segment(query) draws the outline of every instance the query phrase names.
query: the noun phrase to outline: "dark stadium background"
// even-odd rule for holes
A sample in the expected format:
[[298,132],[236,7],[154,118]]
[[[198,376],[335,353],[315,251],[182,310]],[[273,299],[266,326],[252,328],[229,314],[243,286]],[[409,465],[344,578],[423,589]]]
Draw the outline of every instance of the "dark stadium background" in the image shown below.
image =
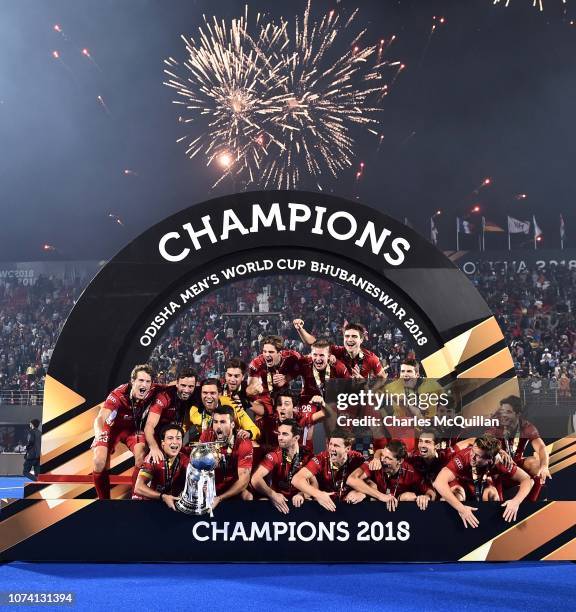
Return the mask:
[[[485,233],[485,253],[468,255],[470,259],[526,261],[528,270],[519,274],[484,264],[471,278],[495,312],[512,349],[518,372],[531,394],[536,388],[557,406],[561,374],[568,378],[568,392],[574,394],[576,325],[574,318],[575,268],[549,265],[550,261],[576,261],[574,160],[576,156],[574,112],[576,85],[576,9],[573,0],[544,0],[544,12],[532,7],[532,0],[512,0],[508,8],[487,0],[318,2],[313,11],[360,9],[359,18],[374,41],[397,34],[388,56],[406,63],[385,101],[381,127],[384,138],[379,148],[368,135],[358,135],[356,164],[336,179],[326,181],[325,190],[369,204],[400,219],[407,217],[416,229],[429,236],[432,215],[439,231],[438,246],[448,252],[456,249],[456,216],[475,225],[474,233],[460,236],[460,250],[478,250],[481,216],[505,229],[507,215],[530,222],[535,216],[543,234],[535,254],[533,236],[513,237],[513,251],[508,255],[506,233]],[[190,204],[233,191],[238,186],[227,180],[211,190],[218,174],[199,160],[189,161],[175,141],[181,134],[170,90],[162,85],[163,58],[184,56],[179,34],[197,29],[203,13],[229,18],[243,11],[243,2],[163,1],[53,0],[49,3],[6,0],[0,10],[0,270],[36,269],[34,286],[0,278],[0,404],[4,450],[23,436],[21,428],[38,409],[42,391],[42,376],[61,324],[94,270],[149,226]],[[100,597],[102,607],[120,597],[135,607],[134,593],[145,583],[156,585],[150,607],[158,607],[163,597],[178,604],[199,586],[190,583],[190,573],[203,583],[203,604],[219,610],[234,591],[243,595],[246,610],[265,596],[271,609],[288,605],[382,607],[385,597],[372,585],[383,584],[403,597],[401,607],[429,608],[439,592],[447,604],[461,605],[472,592],[478,609],[520,609],[527,601],[558,610],[575,578],[571,567],[530,565],[453,568],[282,568],[280,581],[274,568],[219,568],[221,580],[204,568],[77,568],[18,564],[1,568],[2,588],[76,590],[81,607],[95,594],[93,578],[110,585],[110,593]],[[288,15],[304,8],[302,0],[286,6],[258,0],[249,9]],[[22,481],[2,479],[3,494],[20,496]],[[434,16],[445,16],[445,24],[429,38]],[[560,214],[565,222],[564,252],[560,250]],[[514,584],[515,601],[500,596]],[[539,274],[534,267],[538,259],[549,263]],[[87,47],[98,66],[80,54]],[[360,594],[350,595],[349,583],[358,584]],[[355,178],[360,162],[365,163],[361,181]],[[303,178],[301,189],[314,189],[314,184]],[[96,101],[99,94],[106,102],[109,113]],[[423,587],[417,595],[409,586],[412,582]],[[64,63],[54,60],[52,51],[58,50]],[[110,577],[121,573],[125,586]],[[53,31],[59,23],[66,37]]]

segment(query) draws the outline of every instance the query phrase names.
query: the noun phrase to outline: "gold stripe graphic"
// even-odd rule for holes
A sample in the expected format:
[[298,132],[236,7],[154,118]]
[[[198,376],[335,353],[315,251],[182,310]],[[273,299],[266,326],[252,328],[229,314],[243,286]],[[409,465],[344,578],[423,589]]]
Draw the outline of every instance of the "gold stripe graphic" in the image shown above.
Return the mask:
[[576,560],[576,537],[551,553],[542,558],[542,560],[557,561],[572,561]]
[[[441,378],[453,372],[456,366],[502,340],[503,336],[495,317],[491,317],[445,343],[443,347],[421,361],[428,378]],[[497,374],[490,372],[486,378],[494,378]]]
[[570,528],[576,524],[576,502],[568,501],[553,502],[513,526],[460,559],[464,561],[491,561],[520,560],[534,550]]
[[3,552],[21,542],[37,534],[47,528],[92,504],[96,500],[55,500],[39,502],[4,520],[0,524],[0,552]]

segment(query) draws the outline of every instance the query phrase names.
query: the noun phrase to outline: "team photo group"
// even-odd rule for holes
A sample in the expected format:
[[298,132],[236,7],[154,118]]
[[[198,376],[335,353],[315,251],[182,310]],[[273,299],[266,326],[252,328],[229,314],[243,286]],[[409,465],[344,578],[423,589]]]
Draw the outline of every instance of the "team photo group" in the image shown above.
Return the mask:
[[132,500],[157,500],[174,510],[185,486],[191,453],[202,444],[213,443],[216,458],[213,467],[215,493],[208,499],[210,512],[227,499],[268,500],[284,515],[306,503],[317,503],[329,511],[336,511],[339,503],[356,504],[371,500],[383,502],[388,511],[395,511],[399,502],[414,502],[424,512],[431,501],[445,501],[457,511],[465,526],[478,527],[475,508],[482,501],[501,501],[505,521],[515,521],[520,502],[537,500],[549,474],[547,449],[535,426],[522,417],[522,404],[518,396],[503,397],[494,409],[495,425],[480,435],[466,438],[466,430],[447,427],[376,427],[363,446],[351,428],[340,426],[333,406],[326,399],[327,386],[337,379],[353,379],[357,383],[370,381],[371,387],[398,399],[395,405],[385,407],[383,412],[402,418],[455,414],[450,401],[423,408],[405,399],[443,391],[437,382],[423,378],[418,362],[410,356],[400,361],[397,378],[389,379],[384,359],[362,346],[367,333],[363,324],[344,322],[340,345],[307,332],[302,319],[294,319],[291,324],[308,351],[308,355],[285,347],[286,339],[276,334],[263,335],[259,341],[260,351],[248,364],[233,356],[224,364],[224,376],[202,378],[194,367],[180,364],[171,381],[159,382],[151,364],[135,365],[128,382],[112,390],[101,407],[94,424],[93,477],[99,499],[110,498],[109,463],[118,443],[124,443],[134,456]]

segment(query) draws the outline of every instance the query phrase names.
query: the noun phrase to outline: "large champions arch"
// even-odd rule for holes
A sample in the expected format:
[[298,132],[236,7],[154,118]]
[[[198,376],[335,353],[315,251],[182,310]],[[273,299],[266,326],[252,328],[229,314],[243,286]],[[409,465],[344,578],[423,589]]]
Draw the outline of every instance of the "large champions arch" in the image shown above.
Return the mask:
[[[423,516],[413,508],[404,508],[392,519],[372,503],[361,513],[351,506],[340,510],[337,534],[323,509],[307,503],[299,515],[282,521],[261,504],[244,507],[233,501],[210,521],[165,512],[155,504],[95,500],[91,482],[93,421],[110,388],[126,381],[134,364],[146,362],[163,331],[197,300],[225,284],[258,275],[298,273],[334,281],[360,294],[396,322],[412,345],[428,376],[443,381],[474,379],[473,401],[475,413],[487,412],[498,398],[518,392],[512,360],[497,322],[476,289],[445,255],[407,226],[365,205],[318,193],[277,191],[245,193],[220,198],[187,208],[149,229],[108,262],[85,290],[67,320],[55,348],[48,372],[43,410],[42,481],[24,500],[12,503],[3,510],[3,559],[154,560],[236,560],[309,561],[329,558],[348,562],[382,560],[383,545],[390,560],[526,558],[556,536],[540,536],[526,549],[498,539],[505,529],[495,508],[481,509],[486,518],[482,530],[467,530],[465,537],[450,537],[456,526],[453,516],[440,506]],[[111,496],[120,498],[127,491],[125,478],[134,463],[129,452],[115,453],[110,472],[118,477]],[[123,529],[133,531],[135,545],[112,555],[110,545]],[[568,529],[568,510],[564,502],[554,510],[545,506],[548,519]],[[138,536],[159,528],[172,543],[169,551],[161,545],[162,536],[149,543]],[[526,517],[543,507],[539,503],[522,510]],[[417,544],[427,541],[425,552]],[[18,530],[8,530],[9,521]]]

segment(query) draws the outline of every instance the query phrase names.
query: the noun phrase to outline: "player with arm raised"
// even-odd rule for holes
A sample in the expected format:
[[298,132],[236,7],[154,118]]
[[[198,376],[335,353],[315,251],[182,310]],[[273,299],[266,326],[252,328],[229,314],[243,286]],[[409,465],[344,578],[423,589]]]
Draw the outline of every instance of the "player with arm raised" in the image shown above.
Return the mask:
[[[367,378],[371,376],[382,378],[387,378],[386,370],[376,354],[362,347],[363,341],[366,335],[366,330],[364,326],[358,323],[347,323],[343,329],[343,345],[336,345],[332,344],[329,346],[330,354],[343,363],[347,369],[350,376],[354,378]],[[309,345],[313,345],[316,341],[316,337],[305,330],[303,319],[294,319],[293,324],[303,342]]]

